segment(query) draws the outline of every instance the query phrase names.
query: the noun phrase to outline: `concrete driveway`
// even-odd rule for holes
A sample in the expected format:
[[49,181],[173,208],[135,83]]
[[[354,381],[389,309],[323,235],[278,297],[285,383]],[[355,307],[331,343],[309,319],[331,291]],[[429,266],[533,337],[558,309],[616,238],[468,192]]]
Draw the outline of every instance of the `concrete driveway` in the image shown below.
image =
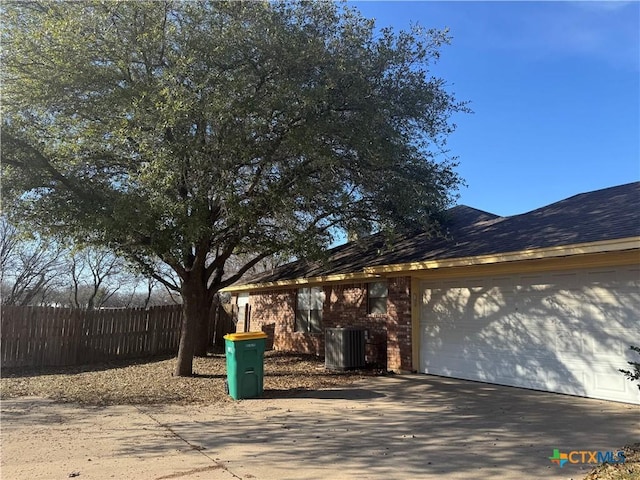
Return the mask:
[[61,479],[76,475],[80,480],[109,478],[128,479],[255,479],[262,480],[350,478],[365,479],[580,479],[589,471],[590,465],[566,463],[562,468],[548,460],[554,451],[614,451],[625,444],[640,441],[640,406],[579,398],[423,375],[371,378],[348,389],[304,393],[289,397],[287,392],[265,392],[265,398],[211,406],[126,406],[83,408],[34,398],[2,401],[2,479]]

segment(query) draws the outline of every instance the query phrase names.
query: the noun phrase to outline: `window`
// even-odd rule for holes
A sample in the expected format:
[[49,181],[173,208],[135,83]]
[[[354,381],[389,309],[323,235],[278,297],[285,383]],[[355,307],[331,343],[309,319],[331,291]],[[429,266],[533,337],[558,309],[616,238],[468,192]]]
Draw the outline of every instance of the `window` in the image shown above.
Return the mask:
[[249,293],[245,292],[240,292],[237,297],[237,306],[240,308],[246,307],[249,303]]
[[323,305],[325,296],[322,287],[299,288],[297,295],[295,326],[295,331],[307,333],[321,333],[323,329],[321,328]]
[[368,314],[387,314],[387,302],[388,290],[387,281],[382,282],[368,283]]
[[246,332],[250,331],[250,314],[249,297],[249,293],[245,292],[240,292],[237,297],[237,301],[238,313],[236,321],[241,324],[241,330],[238,331]]

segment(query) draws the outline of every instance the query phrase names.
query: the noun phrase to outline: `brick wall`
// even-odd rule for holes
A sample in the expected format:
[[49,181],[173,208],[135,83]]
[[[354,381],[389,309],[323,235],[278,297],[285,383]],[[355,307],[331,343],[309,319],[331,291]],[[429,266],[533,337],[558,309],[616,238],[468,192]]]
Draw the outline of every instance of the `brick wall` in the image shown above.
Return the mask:
[[[389,279],[389,294],[387,302],[387,314],[367,314],[367,289],[365,283],[337,285],[328,285],[324,287],[325,299],[323,310],[322,329],[337,327],[355,326],[366,330],[366,361],[393,370],[411,370],[411,331],[410,288],[411,282],[409,277]],[[300,352],[324,356],[324,334],[314,334],[295,332],[296,288],[287,290],[251,292],[249,299],[251,310],[249,327],[251,331],[264,330],[270,337],[268,344],[273,344],[273,348],[277,350]]]
[[389,294],[388,309],[387,332],[387,369],[395,371],[412,371],[412,351],[411,344],[412,336],[411,313],[411,277],[400,277],[398,278],[389,279]]
[[367,288],[365,283],[358,284],[338,285],[327,286],[324,288],[326,296],[323,312],[323,318],[324,328],[343,327],[358,327],[366,330],[366,361],[382,366],[386,366],[386,325],[387,315],[367,314]]

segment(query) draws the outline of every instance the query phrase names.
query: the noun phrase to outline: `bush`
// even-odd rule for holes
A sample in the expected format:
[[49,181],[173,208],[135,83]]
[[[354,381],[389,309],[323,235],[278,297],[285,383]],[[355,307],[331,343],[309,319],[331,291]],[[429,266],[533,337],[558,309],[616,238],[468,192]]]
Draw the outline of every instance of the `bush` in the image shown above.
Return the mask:
[[[635,362],[631,361],[627,363],[633,367],[633,371],[631,371],[622,369],[618,370],[625,375],[630,381],[638,381],[638,387],[640,390],[640,362]],[[635,346],[631,345],[630,349],[640,354],[640,347]]]

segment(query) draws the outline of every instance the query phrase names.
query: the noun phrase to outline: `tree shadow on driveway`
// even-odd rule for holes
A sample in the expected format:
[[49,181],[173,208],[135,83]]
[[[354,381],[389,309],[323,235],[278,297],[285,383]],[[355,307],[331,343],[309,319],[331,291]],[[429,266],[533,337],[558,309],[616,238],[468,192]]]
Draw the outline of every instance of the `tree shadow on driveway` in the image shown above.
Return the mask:
[[287,398],[310,399],[362,400],[367,399],[381,398],[386,396],[386,394],[376,391],[368,389],[352,388],[340,388],[342,389],[319,390],[311,390],[303,389],[287,390],[265,389],[262,398],[271,399]]
[[[267,392],[267,398],[246,400],[230,404],[227,412],[208,406],[186,421],[159,409],[153,412],[154,417],[190,443],[229,463],[229,467],[262,478],[320,478],[338,473],[345,477],[384,478],[566,478],[587,473],[590,465],[566,465],[561,469],[549,461],[555,447],[562,451],[581,450],[614,450],[626,443],[640,440],[640,406],[630,405],[424,375],[370,378],[351,388],[312,392],[298,392],[292,398],[279,397],[277,392]],[[140,445],[141,449],[163,449],[162,445]]]

